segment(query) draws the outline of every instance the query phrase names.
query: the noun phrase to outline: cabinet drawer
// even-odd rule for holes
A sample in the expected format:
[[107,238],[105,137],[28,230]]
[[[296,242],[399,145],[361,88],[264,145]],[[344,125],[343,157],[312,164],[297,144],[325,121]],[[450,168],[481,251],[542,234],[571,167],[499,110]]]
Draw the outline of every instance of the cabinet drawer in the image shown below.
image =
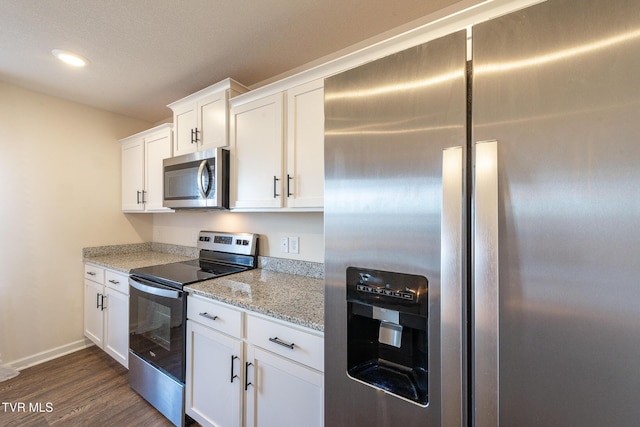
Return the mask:
[[279,323],[267,320],[257,316],[247,315],[247,340],[250,344],[254,345],[313,368],[319,371],[324,371],[324,340],[322,336],[317,335]]
[[187,317],[194,321],[234,337],[242,338],[242,320],[243,312],[222,304],[203,297],[189,295],[187,301]]
[[84,269],[84,277],[87,279],[97,283],[104,284],[104,277],[105,271],[103,268],[90,264],[85,264]]
[[126,295],[129,295],[128,275],[110,270],[105,270],[105,282],[106,286],[119,291]]

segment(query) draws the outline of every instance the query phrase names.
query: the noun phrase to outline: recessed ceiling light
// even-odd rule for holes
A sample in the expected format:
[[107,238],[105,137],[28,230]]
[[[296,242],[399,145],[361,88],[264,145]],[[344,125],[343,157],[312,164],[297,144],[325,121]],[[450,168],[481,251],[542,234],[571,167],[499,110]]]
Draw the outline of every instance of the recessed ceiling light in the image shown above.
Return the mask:
[[80,55],[65,50],[57,49],[53,49],[52,54],[62,61],[70,65],[77,67],[84,67],[90,62],[85,58]]

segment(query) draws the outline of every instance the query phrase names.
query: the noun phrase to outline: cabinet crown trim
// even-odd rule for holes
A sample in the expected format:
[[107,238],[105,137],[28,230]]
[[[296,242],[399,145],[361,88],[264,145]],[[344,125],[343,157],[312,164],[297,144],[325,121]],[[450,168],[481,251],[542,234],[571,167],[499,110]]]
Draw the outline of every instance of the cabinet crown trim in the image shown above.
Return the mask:
[[168,108],[174,109],[182,104],[195,102],[202,97],[211,94],[231,89],[239,93],[243,93],[249,91],[249,88],[238,82],[230,78],[228,78],[198,91],[167,105]]

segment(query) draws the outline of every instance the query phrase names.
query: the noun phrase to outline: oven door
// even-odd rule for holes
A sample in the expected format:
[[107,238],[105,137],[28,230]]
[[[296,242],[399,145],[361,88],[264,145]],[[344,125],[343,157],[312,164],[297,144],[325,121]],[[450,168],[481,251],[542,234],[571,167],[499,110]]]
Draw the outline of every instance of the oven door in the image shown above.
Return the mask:
[[133,276],[129,278],[130,287],[129,323],[129,342],[130,350],[144,360],[183,383],[184,383],[184,364],[185,336],[184,307],[186,298],[183,291]]

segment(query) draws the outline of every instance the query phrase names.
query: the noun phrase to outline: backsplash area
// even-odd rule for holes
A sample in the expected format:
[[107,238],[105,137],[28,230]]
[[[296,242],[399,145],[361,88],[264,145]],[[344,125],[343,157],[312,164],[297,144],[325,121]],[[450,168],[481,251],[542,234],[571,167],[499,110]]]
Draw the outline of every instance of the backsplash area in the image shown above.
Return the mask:
[[[83,248],[82,253],[83,259],[102,256],[115,255],[122,255],[146,252],[156,252],[182,256],[186,257],[197,258],[199,250],[195,247],[153,242],[151,243],[142,243],[93,247]],[[316,262],[262,256],[258,256],[258,268],[266,270],[310,277],[318,279],[324,279],[324,264]]]
[[92,247],[83,248],[82,252],[83,258],[112,255],[122,255],[132,253],[147,252],[149,251],[196,258],[198,257],[198,249],[194,247],[152,242],[148,243],[141,243]]
[[258,267],[263,269],[297,275],[301,275],[319,279],[324,279],[324,264],[315,262],[279,258],[259,256],[258,263]]

